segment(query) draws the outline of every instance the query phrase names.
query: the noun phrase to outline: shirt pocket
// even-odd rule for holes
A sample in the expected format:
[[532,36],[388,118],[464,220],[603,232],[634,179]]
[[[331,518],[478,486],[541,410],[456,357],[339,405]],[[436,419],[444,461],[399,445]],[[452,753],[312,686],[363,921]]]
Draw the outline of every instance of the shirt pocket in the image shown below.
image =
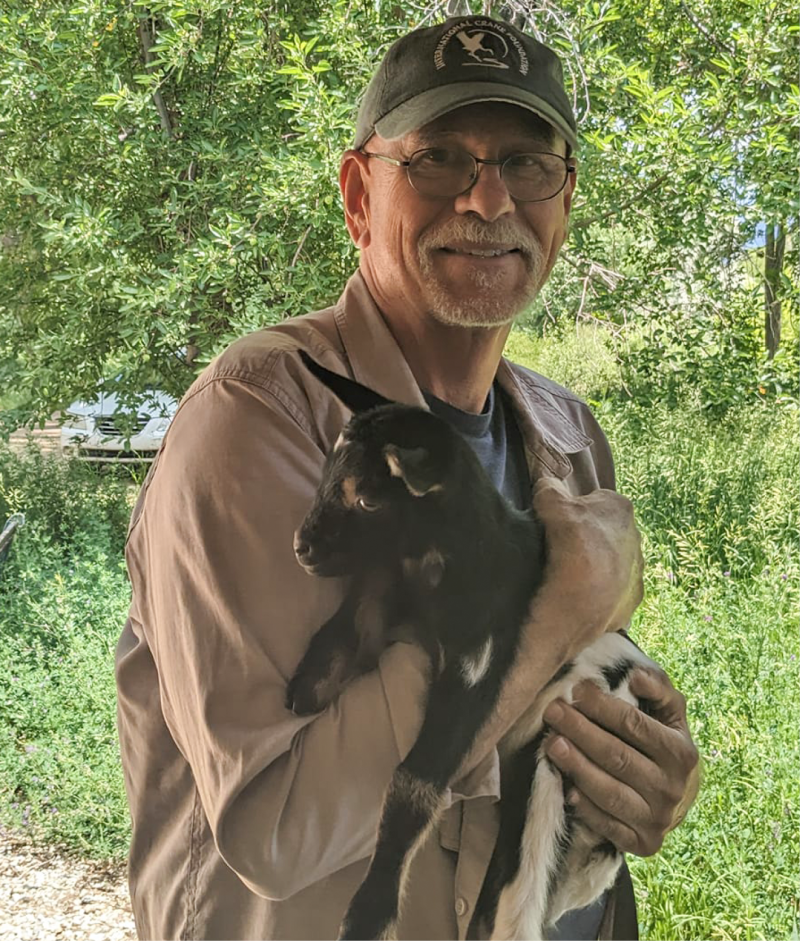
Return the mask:
[[461,842],[461,833],[463,806],[463,801],[457,800],[442,815],[439,825],[439,842],[443,849],[459,853]]

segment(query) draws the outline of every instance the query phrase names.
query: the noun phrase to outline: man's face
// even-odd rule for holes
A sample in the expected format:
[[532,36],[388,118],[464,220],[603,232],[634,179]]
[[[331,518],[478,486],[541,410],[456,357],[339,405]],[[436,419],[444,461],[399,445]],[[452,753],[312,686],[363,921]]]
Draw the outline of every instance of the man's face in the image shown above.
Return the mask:
[[[447,324],[470,326],[497,326],[509,323],[532,302],[549,275],[565,237],[575,174],[571,174],[564,190],[548,201],[533,203],[515,202],[509,195],[497,166],[481,166],[478,180],[467,193],[447,198],[429,198],[414,191],[404,170],[373,159],[364,168],[364,213],[362,237],[357,241],[362,251],[362,267],[379,304],[391,308],[404,305],[408,317],[417,312]],[[481,159],[501,160],[514,153],[544,151],[565,152],[565,144],[557,135],[554,144],[543,138],[529,112],[512,105],[496,103],[467,106],[452,112],[395,142],[373,137],[364,149],[405,160],[417,149],[458,145]]]

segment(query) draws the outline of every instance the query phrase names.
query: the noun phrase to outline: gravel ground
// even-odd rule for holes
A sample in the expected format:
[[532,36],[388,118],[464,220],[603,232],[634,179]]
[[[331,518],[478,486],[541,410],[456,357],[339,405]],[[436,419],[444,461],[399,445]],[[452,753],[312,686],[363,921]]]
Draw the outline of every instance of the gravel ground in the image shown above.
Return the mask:
[[19,835],[0,828],[0,941],[40,941],[46,939],[69,941],[133,941],[136,937],[129,901],[124,865],[117,862],[107,863],[88,861],[62,855],[54,847],[32,845]]

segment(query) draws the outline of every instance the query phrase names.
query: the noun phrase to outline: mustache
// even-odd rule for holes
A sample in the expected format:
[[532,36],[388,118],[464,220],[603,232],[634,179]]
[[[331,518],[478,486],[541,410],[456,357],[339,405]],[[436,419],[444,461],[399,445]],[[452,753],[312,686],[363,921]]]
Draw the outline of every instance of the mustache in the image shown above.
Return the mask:
[[457,218],[442,223],[424,233],[418,243],[420,252],[444,248],[456,242],[468,242],[479,246],[483,244],[493,245],[500,244],[512,245],[526,255],[533,257],[541,255],[541,245],[532,233],[521,231],[519,227],[507,220],[499,220],[490,224],[477,219],[465,219]]

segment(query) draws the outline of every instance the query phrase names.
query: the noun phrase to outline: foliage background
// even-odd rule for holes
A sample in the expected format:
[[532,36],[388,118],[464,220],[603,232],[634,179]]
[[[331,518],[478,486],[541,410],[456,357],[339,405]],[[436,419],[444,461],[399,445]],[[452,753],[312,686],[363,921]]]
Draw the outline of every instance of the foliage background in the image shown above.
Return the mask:
[[[797,483],[797,24],[780,0],[565,0],[557,5],[527,3],[527,25],[561,50],[581,123],[580,176],[570,239],[547,290],[510,338],[508,353],[586,396],[613,442],[622,490],[634,498],[648,556],[648,590],[636,634],[686,694],[706,771],[700,801],[656,857],[633,864],[645,938],[797,938],[798,883]],[[336,183],[339,155],[349,142],[356,97],[385,45],[408,26],[429,22],[443,11],[415,4],[300,0],[0,0],[0,429],[41,421],[111,378],[130,400],[149,383],[181,395],[203,365],[234,336],[332,301],[357,262],[341,222]],[[0,519],[21,509],[29,520],[0,576],[0,819],[93,856],[125,853],[128,825],[114,730],[113,649],[129,598],[120,551],[135,484],[70,463],[0,449]],[[520,20],[519,0],[494,11]]]
[[[356,98],[383,47],[410,25],[431,22],[442,9],[397,3],[254,0],[1,0],[0,10],[0,387],[16,391],[15,411],[6,414],[6,425],[44,418],[113,375],[130,394],[152,381],[179,395],[202,366],[235,335],[334,300],[356,260],[341,221],[336,185],[339,154],[349,144]],[[526,23],[561,51],[580,120],[580,182],[565,261],[531,317],[532,326],[578,320],[601,323],[616,336],[629,394],[676,398],[687,385],[697,386],[707,407],[784,393],[796,368],[797,212],[794,194],[798,117],[796,25],[790,7],[778,0],[567,0],[527,3]],[[763,295],[766,280],[773,284],[791,335],[776,361],[765,356]],[[778,265],[753,246],[757,224],[769,230],[783,247]],[[510,0],[498,12],[519,20],[520,0]]]

